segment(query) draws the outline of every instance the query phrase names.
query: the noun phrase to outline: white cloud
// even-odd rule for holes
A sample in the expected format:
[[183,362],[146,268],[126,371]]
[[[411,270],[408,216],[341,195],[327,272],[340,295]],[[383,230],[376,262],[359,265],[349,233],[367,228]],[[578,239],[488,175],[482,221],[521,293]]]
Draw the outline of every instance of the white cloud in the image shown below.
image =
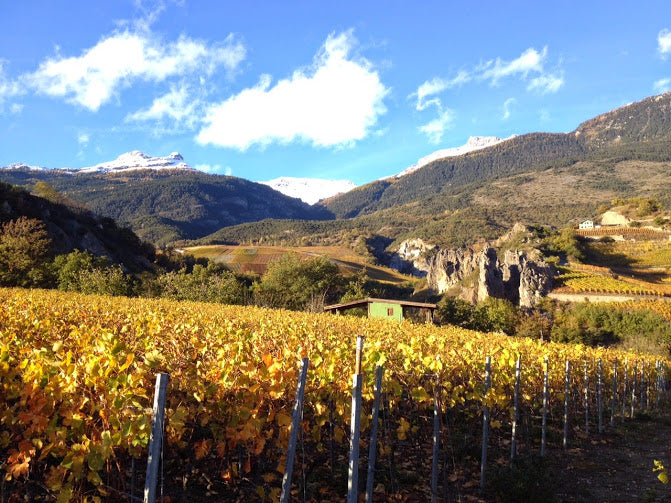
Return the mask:
[[454,119],[454,115],[453,110],[447,109],[439,115],[439,117],[418,128],[420,132],[425,133],[431,143],[438,144],[442,139],[443,134],[452,126]]
[[502,118],[503,120],[507,120],[511,115],[511,108],[517,101],[516,99],[511,97],[506,100],[503,105],[503,114]]
[[542,108],[539,112],[539,118],[541,122],[548,122],[551,120],[551,116],[548,110]]
[[543,74],[532,79],[527,86],[527,90],[540,92],[542,94],[555,93],[561,88],[564,83],[563,75]]
[[200,101],[191,97],[188,87],[184,85],[178,86],[173,85],[169,92],[159,97],[155,98],[151,106],[128,115],[125,119],[126,122],[146,122],[153,121],[161,123],[166,122],[170,122],[172,126],[167,129],[185,128],[192,130],[199,119],[198,112],[200,105]]
[[222,167],[221,165],[217,164],[213,165],[207,164],[200,164],[193,167],[200,171],[211,174],[216,174],[230,176],[232,175],[232,169],[230,166],[226,166]]
[[[509,61],[498,58],[476,66],[471,69],[460,70],[454,78],[446,78],[436,77],[421,84],[409,97],[416,97],[416,110],[422,111],[433,105],[438,109],[438,117],[418,129],[428,135],[430,140],[435,143],[440,140],[445,129],[451,125],[454,116],[449,109],[444,107],[440,94],[454,87],[471,82],[487,82],[492,86],[501,85],[501,81],[507,78],[516,78],[527,83],[526,90],[542,94],[555,93],[564,85],[563,72],[557,67],[553,73],[548,73],[545,68],[548,52],[547,46],[540,50],[530,47],[521,53],[519,57]],[[502,120],[508,119],[511,114],[511,107],[516,101],[511,98],[504,102]]]
[[57,56],[41,63],[36,71],[21,77],[25,84],[40,93],[55,97],[61,97],[95,112],[121,90],[138,81],[161,82],[171,77],[194,74],[211,74],[221,66],[232,71],[244,59],[246,51],[243,45],[230,36],[222,43],[210,45],[182,36],[175,42],[166,43],[153,37],[147,32],[131,32],[127,30],[104,38],[93,47],[84,51],[80,56],[72,57]]
[[490,81],[492,85],[497,85],[500,79],[513,75],[520,74],[525,78],[531,72],[543,73],[543,63],[547,54],[547,46],[539,53],[535,48],[530,48],[525,51],[517,58],[509,62],[504,61],[499,58],[493,63],[491,61],[485,64],[479,77]]
[[653,84],[653,88],[656,92],[660,94],[668,92],[671,88],[671,78],[663,78],[658,80]]
[[77,139],[78,143],[81,147],[85,147],[89,144],[90,138],[88,134],[84,132],[80,132],[82,133],[79,133]]
[[[4,68],[5,61],[0,58],[0,112],[2,112],[4,102],[9,99],[24,93],[17,82],[13,82],[7,79],[5,75]],[[23,107],[19,105],[14,104],[10,106],[10,111],[13,113],[19,113]]]
[[12,114],[17,115],[21,113],[25,105],[21,104],[14,103],[10,105],[9,109]]
[[660,31],[657,38],[658,44],[658,51],[663,57],[667,54],[671,53],[671,31],[665,28]]
[[255,144],[263,146],[274,142],[287,143],[297,140],[309,141],[316,146],[341,146],[350,144],[367,136],[379,117],[387,111],[382,101],[389,91],[382,83],[378,74],[367,60],[350,56],[356,43],[351,30],[337,35],[330,34],[309,68],[296,70],[290,77],[278,81],[273,85],[271,76],[262,75],[257,85],[242,91],[223,102],[209,106],[204,119],[205,125],[195,139],[202,144],[211,144],[244,150]]
[[447,79],[436,77],[429,81],[425,82],[419,86],[416,92],[411,95],[417,97],[416,109],[420,111],[425,109],[431,105],[435,105],[440,108],[441,104],[440,99],[434,98],[430,100],[426,100],[426,98],[440,93],[448,89],[461,85],[470,81],[471,79],[469,72],[461,70],[453,79]]

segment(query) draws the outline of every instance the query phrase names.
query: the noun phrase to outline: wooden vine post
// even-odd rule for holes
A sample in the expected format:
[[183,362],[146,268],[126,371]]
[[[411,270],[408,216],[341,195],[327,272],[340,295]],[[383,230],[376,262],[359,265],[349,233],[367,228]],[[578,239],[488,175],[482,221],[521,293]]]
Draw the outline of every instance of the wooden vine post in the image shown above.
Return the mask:
[[383,367],[378,365],[376,368],[376,376],[374,394],[374,402],[373,406],[371,432],[369,448],[365,502],[372,503],[373,490],[377,447],[378,421],[380,405],[383,371]]
[[361,371],[363,345],[364,337],[360,335],[357,337],[356,348],[355,373],[353,377],[353,389],[351,419],[350,454],[348,469],[348,503],[357,503],[358,499],[358,478],[359,456],[360,430],[360,425],[363,377]]
[[309,359],[305,357],[302,361],[302,367],[297,387],[297,393],[292,415],[292,420],[289,443],[285,468],[282,484],[280,499],[280,503],[288,503],[290,498],[293,471],[298,433],[301,428],[303,412],[303,402]]
[[152,427],[150,435],[149,451],[147,465],[144,494],[144,503],[154,503],[156,498],[156,489],[159,465],[161,456],[165,413],[165,407],[169,374],[165,373],[161,373],[156,376],[156,381],[152,417]]

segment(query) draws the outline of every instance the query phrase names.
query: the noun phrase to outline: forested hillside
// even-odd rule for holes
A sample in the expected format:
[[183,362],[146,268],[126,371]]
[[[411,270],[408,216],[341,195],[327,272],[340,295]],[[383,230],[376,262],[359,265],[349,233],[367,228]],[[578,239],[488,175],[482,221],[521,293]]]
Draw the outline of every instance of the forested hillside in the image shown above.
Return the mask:
[[38,181],[44,181],[72,199],[84,204],[94,212],[114,219],[131,228],[143,239],[162,245],[181,239],[195,239],[227,226],[269,218],[312,219],[331,218],[330,213],[322,207],[312,207],[299,200],[285,196],[264,185],[234,177],[211,175],[191,170],[150,171],[142,170],[108,174],[63,172],[57,170],[0,169],[0,179],[13,184],[32,188]]
[[153,246],[143,242],[131,231],[118,225],[113,219],[98,216],[87,210],[67,203],[63,204],[33,195],[22,189],[0,182],[0,227],[22,218],[41,222],[45,229],[50,242],[50,255],[68,254],[74,250],[87,250],[95,255],[108,257],[111,262],[120,264],[129,271],[138,272],[152,269],[155,252]]

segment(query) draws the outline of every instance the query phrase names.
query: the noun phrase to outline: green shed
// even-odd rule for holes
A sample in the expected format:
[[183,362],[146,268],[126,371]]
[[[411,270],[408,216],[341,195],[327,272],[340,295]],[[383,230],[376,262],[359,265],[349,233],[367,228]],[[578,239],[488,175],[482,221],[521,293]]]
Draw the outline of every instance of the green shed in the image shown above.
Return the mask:
[[357,308],[367,308],[368,317],[375,318],[382,318],[403,321],[405,314],[405,310],[411,308],[418,309],[425,314],[425,319],[427,323],[432,323],[433,319],[433,313],[437,306],[436,304],[413,302],[387,299],[369,298],[338,304],[329,305],[324,307],[324,311],[330,312],[334,314],[340,314],[344,311]]

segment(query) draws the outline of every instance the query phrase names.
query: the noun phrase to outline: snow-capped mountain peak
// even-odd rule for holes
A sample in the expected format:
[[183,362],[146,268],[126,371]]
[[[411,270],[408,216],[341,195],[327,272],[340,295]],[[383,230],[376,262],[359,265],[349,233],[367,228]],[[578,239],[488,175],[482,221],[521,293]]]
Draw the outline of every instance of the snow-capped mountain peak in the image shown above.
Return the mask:
[[13,170],[37,171],[44,171],[48,168],[35,166],[28,165],[24,163],[13,163],[3,168]]
[[516,134],[504,139],[496,137],[476,136],[471,136],[465,144],[461,146],[444,149],[439,150],[419,159],[416,163],[395,176],[398,178],[416,171],[434,161],[445,158],[459,156],[474,151],[486,148],[510,139],[515,137]]
[[103,173],[116,172],[145,169],[159,170],[168,169],[180,169],[195,170],[186,163],[183,158],[178,152],[174,152],[165,157],[152,157],[140,151],[133,151],[120,155],[116,160],[76,170],[81,173],[92,173],[99,172]]
[[342,193],[347,192],[357,186],[349,180],[332,180],[308,178],[281,177],[272,180],[258,183],[267,185],[281,193],[291,197],[298,198],[309,204],[314,204],[323,199]]

